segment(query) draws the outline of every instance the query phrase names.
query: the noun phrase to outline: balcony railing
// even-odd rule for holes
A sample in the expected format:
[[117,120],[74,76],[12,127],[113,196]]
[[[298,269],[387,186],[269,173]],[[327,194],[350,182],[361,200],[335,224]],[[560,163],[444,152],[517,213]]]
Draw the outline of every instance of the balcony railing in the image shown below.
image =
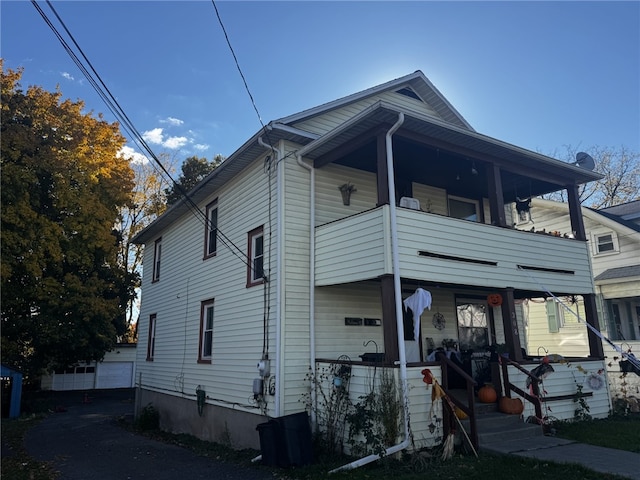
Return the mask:
[[[592,279],[587,246],[585,242],[478,223],[399,207],[397,211],[398,244],[401,277],[424,281],[493,288],[508,288],[538,291],[546,289],[567,294],[593,293]],[[389,206],[386,205],[316,227],[316,286],[339,284],[377,278],[382,275],[392,274],[392,267]]]

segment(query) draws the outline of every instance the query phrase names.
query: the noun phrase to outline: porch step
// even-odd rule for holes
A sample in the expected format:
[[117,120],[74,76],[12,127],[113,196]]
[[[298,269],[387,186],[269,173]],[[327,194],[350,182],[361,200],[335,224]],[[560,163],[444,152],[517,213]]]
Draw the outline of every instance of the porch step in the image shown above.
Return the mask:
[[498,442],[502,443],[509,442],[513,440],[526,439],[543,436],[543,431],[540,425],[525,423],[519,415],[510,415],[496,412],[476,416],[476,420],[479,445],[481,446]]

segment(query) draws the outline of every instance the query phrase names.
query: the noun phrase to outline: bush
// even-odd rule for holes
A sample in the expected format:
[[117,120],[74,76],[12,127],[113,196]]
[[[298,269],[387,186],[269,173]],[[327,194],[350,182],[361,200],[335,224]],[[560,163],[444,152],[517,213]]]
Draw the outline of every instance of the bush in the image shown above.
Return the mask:
[[142,409],[136,420],[136,427],[142,430],[155,430],[159,429],[159,425],[160,417],[158,410],[150,403]]

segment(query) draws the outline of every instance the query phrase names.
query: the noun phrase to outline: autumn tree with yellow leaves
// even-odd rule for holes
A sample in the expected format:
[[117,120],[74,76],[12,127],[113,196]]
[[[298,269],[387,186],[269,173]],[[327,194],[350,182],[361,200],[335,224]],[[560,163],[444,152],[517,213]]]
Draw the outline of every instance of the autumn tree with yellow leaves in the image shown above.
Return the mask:
[[1,243],[1,340],[3,362],[21,370],[31,379],[48,369],[71,365],[79,361],[100,360],[126,330],[125,309],[134,294],[135,277],[118,259],[121,238],[116,228],[119,209],[131,202],[133,186],[133,172],[127,160],[117,156],[125,141],[116,123],[108,123],[102,117],[83,112],[83,102],[63,100],[61,92],[49,92],[32,85],[24,92],[20,85],[21,71],[5,70],[0,60],[1,78]]

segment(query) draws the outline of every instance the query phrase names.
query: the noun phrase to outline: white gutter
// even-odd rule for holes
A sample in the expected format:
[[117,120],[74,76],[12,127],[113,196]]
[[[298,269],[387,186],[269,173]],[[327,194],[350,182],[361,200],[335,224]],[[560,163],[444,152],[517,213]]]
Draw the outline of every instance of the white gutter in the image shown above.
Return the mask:
[[[277,234],[276,253],[277,260],[276,267],[276,340],[277,366],[278,372],[275,379],[276,383],[274,416],[279,417],[281,413],[281,385],[283,374],[283,362],[281,357],[282,347],[281,325],[283,284],[283,221],[284,201],[283,182],[282,151],[264,142],[261,135],[258,139],[259,145],[271,150],[275,156],[276,166],[276,187],[277,193],[276,230]],[[269,331],[265,333],[269,336]]]
[[[312,378],[315,378],[316,370],[315,329],[315,170],[312,165],[306,163],[301,159],[309,148],[305,147],[296,153],[297,163],[310,172],[310,186],[309,190],[310,194],[309,204],[310,212],[309,249],[309,331],[310,353],[310,366]],[[312,427],[315,427],[316,421],[315,407],[317,399],[314,382],[311,382],[311,405],[310,414]]]
[[[400,274],[396,206],[395,184],[393,162],[392,135],[404,123],[404,114],[399,112],[397,121],[386,134],[386,154],[390,212],[391,242],[392,252],[393,274],[398,345],[399,353],[400,374],[404,414],[404,440],[400,443],[385,450],[385,455],[391,455],[408,447],[410,443],[407,369],[406,354],[404,340],[404,332]],[[344,470],[354,469],[380,459],[382,455],[372,454],[330,471],[329,474]]]

